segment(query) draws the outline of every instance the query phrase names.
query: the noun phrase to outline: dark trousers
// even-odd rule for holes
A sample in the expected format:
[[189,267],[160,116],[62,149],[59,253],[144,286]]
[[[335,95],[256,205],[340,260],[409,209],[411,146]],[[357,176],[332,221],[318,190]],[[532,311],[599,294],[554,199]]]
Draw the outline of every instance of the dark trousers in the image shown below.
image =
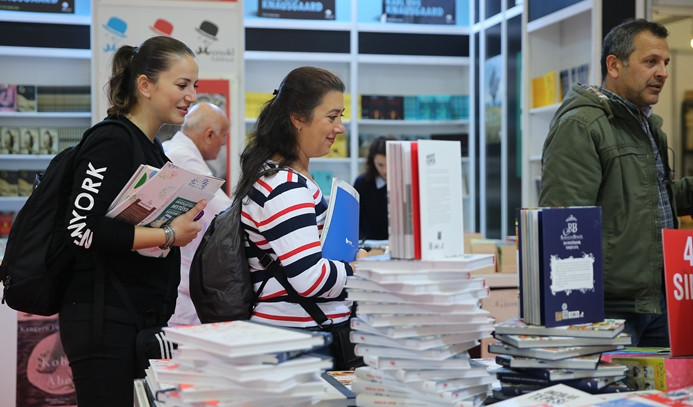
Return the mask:
[[660,296],[660,305],[662,310],[662,314],[647,314],[619,312],[609,312],[605,313],[605,318],[625,319],[626,324],[623,332],[630,333],[632,340],[632,346],[645,347],[669,347],[669,337],[667,315],[666,298],[663,292]]
[[133,397],[133,382],[136,377],[141,377],[143,372],[138,372],[136,367],[135,346],[137,331],[136,326],[127,310],[106,306],[104,312],[103,347],[94,342],[92,322],[92,304],[71,304],[63,307],[59,315],[60,335],[64,350],[70,363],[79,407],[132,407],[134,402]]

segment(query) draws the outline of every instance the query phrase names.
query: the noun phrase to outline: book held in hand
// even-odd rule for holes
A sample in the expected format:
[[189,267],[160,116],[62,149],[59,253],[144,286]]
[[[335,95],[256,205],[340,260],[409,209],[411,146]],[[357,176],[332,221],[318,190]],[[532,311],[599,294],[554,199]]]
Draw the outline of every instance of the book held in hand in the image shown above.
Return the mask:
[[325,224],[321,236],[322,253],[325,258],[332,260],[339,260],[352,263],[356,258],[359,247],[359,193],[347,182],[338,178],[333,178],[328,209]]

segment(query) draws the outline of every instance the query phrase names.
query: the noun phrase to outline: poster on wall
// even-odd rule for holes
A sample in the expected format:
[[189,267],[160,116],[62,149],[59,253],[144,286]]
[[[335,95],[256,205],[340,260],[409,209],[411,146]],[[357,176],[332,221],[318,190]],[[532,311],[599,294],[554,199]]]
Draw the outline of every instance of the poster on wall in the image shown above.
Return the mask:
[[[241,77],[243,69],[244,34],[242,2],[232,1],[176,1],[95,0],[92,14],[92,50],[93,56],[92,73],[93,89],[92,117],[96,120],[103,118],[107,109],[106,86],[111,67],[110,63],[115,51],[124,45],[137,46],[152,36],[170,36],[182,41],[195,53],[198,64],[200,78],[218,78]],[[244,140],[243,103],[240,92],[229,93],[227,86],[227,110],[231,124],[231,135],[227,150],[235,150],[243,146]],[[231,174],[232,170],[227,168],[227,173]]]
[[335,0],[258,0],[258,16],[262,17],[277,18],[300,19],[329,20],[336,20],[335,4]]
[[16,392],[17,406],[28,407],[61,406],[77,406],[71,370],[60,341],[58,329],[58,316],[45,317],[27,314],[18,312],[17,331],[17,383]]
[[456,24],[455,0],[382,0],[382,13],[381,22],[398,23],[427,24],[447,24],[452,25]]
[[40,12],[57,13],[74,14],[75,10],[74,0],[47,1],[27,0],[0,0],[0,10],[27,12]]

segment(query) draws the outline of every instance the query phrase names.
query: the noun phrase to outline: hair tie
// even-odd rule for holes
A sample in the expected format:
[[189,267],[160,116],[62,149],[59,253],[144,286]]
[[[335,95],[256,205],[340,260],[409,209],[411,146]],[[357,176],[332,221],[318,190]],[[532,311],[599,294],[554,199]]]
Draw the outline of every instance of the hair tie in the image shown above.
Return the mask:
[[277,89],[274,89],[273,91],[273,95],[275,96],[279,93]]

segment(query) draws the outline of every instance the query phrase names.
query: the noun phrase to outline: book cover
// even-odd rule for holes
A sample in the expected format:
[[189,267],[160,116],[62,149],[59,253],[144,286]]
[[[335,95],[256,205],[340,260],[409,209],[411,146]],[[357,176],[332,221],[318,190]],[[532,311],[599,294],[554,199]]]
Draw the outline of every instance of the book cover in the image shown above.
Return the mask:
[[390,338],[397,339],[402,338],[421,337],[435,335],[444,335],[465,333],[472,332],[481,332],[489,336],[491,323],[465,323],[442,325],[418,325],[406,326],[384,327],[373,327],[359,318],[351,318],[351,327],[355,330],[384,336]]
[[17,112],[37,112],[37,91],[36,86],[32,85],[17,85]]
[[536,335],[557,336],[578,337],[601,338],[613,338],[623,331],[625,324],[625,320],[621,319],[603,319],[605,320],[590,323],[560,326],[558,327],[547,327],[539,325],[528,324],[518,317],[514,316],[496,324],[494,327],[497,334],[518,335]]
[[57,154],[59,150],[58,149],[58,129],[54,127],[41,127],[39,130],[39,154]]
[[436,348],[419,350],[398,348],[385,346],[379,346],[363,344],[355,344],[355,354],[358,356],[376,356],[382,358],[396,358],[409,359],[426,362],[429,361],[441,361],[467,353],[467,351],[477,345],[477,341],[472,340],[467,342],[463,342]]
[[665,278],[666,300],[670,346],[672,356],[693,356],[693,327],[690,323],[690,318],[693,313],[693,230],[679,229],[663,229],[662,234]]
[[10,84],[0,84],[0,111],[7,111],[12,112],[17,110],[17,86]]
[[333,178],[328,209],[324,226],[321,234],[322,256],[329,259],[350,262],[354,261],[359,248],[359,193],[347,182],[338,178]]
[[550,381],[561,381],[587,378],[608,377],[623,377],[628,369],[628,367],[624,365],[607,362],[600,362],[595,369],[578,369],[556,368],[532,368],[522,369],[523,374],[529,374],[536,377],[544,378]]
[[18,171],[8,170],[0,170],[0,197],[14,197],[19,195],[19,190],[18,181],[19,175]]
[[[347,298],[354,301],[386,302],[393,303],[401,303],[418,304],[422,303],[445,304],[449,304],[461,302],[475,302],[488,296],[490,292],[489,287],[485,287],[464,291],[445,293],[441,292],[437,293],[407,294],[403,294],[387,292],[377,292],[352,289],[348,291]],[[492,325],[489,325],[492,330]]]
[[139,167],[114,201],[115,205],[109,210],[106,216],[126,221],[133,224],[154,227],[160,227],[179,215],[188,211],[201,199],[210,200],[225,181],[222,179],[197,173],[181,168],[168,161],[158,172],[154,169]]
[[470,359],[470,368],[456,369],[431,369],[427,368],[419,369],[399,369],[394,372],[395,377],[406,383],[419,382],[426,380],[436,380],[469,378],[490,376],[487,366],[474,359]]
[[628,369],[626,374],[629,385],[632,389],[645,390],[675,391],[688,387],[693,383],[693,358],[689,357],[673,357],[669,354],[651,355],[616,356],[611,358],[611,362],[628,366]]
[[553,347],[529,348],[520,349],[511,345],[500,342],[488,344],[488,349],[490,353],[525,357],[530,357],[548,360],[556,360],[611,351],[623,348],[622,345],[577,346]]
[[421,238],[421,260],[435,260],[452,259],[464,255],[463,244],[464,227],[463,222],[464,217],[462,191],[462,175],[460,161],[461,154],[459,142],[439,140],[418,140],[418,167],[420,222]]
[[19,146],[19,128],[17,127],[4,126],[0,128],[0,154],[18,154],[20,149]]
[[494,404],[496,407],[517,407],[540,406],[552,406],[571,407],[588,405],[602,400],[602,399],[585,391],[579,390],[567,385],[561,383],[544,388]]
[[38,154],[39,148],[38,144],[39,136],[39,129],[36,127],[22,127],[19,129],[20,139],[20,147],[19,154]]
[[478,308],[478,304],[470,302],[453,304],[406,304],[390,303],[368,302],[363,302],[358,304],[358,310],[363,313],[367,313],[372,315],[383,314],[414,314],[425,315],[448,314],[466,314],[472,312]]
[[471,323],[488,323],[490,319],[489,314],[482,314],[470,313],[464,314],[460,313],[456,314],[441,314],[433,316],[432,315],[402,314],[367,314],[359,311],[357,314],[363,321],[374,327],[417,325],[422,325],[434,323],[444,325],[448,324]]
[[411,142],[411,192],[412,198],[411,202],[412,224],[413,250],[413,259],[421,259],[421,238],[420,199],[419,171],[418,162],[418,142]]
[[309,349],[315,346],[329,344],[331,338],[318,331],[307,331],[266,325],[243,320],[225,322],[163,328],[168,338],[177,343],[185,345],[202,347],[210,352],[231,357],[303,349]]
[[356,406],[356,394],[350,388],[350,382],[345,384],[339,377],[347,377],[345,376],[354,377],[354,371],[328,371],[323,373],[319,376],[325,381],[325,395],[320,400],[318,406],[332,407],[345,406]]
[[598,338],[576,337],[554,336],[525,335],[499,334],[496,332],[494,336],[496,339],[519,348],[547,347],[564,346],[584,346],[607,345],[622,345],[627,346],[631,345],[631,336],[627,333],[622,332],[613,338]]
[[520,263],[520,296],[522,300],[521,318],[528,323],[550,327],[604,321],[604,313],[601,217],[601,207],[561,207],[551,208],[521,209],[518,221],[519,225]]

